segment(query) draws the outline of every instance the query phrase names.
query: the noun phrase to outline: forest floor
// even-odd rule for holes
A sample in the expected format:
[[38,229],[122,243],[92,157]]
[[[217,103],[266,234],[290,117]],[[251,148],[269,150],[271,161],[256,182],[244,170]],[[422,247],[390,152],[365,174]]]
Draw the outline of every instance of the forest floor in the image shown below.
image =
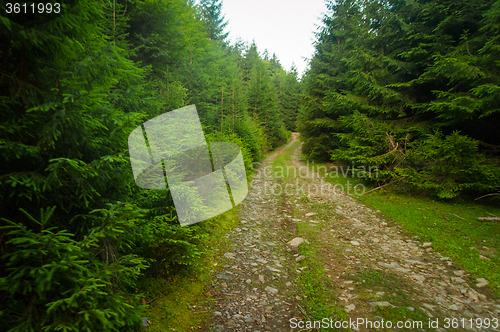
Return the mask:
[[289,144],[268,156],[260,165],[249,186],[249,194],[239,209],[236,225],[226,236],[228,245],[215,248],[219,253],[210,289],[215,300],[204,309],[214,314],[199,329],[206,331],[324,331],[329,330],[362,331],[405,330],[422,331],[499,330],[500,303],[489,289],[488,280],[474,278],[469,272],[455,265],[454,260],[433,249],[433,243],[420,241],[418,236],[404,232],[401,226],[347,194],[345,185],[335,186],[299,159],[301,145],[295,133]]

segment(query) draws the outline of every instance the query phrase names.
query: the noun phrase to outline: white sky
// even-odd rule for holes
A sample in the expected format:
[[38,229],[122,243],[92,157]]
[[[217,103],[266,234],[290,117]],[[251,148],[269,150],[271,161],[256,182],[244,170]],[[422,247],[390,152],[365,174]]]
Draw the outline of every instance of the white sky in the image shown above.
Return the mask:
[[250,43],[255,40],[260,55],[267,49],[270,56],[275,53],[281,64],[287,71],[294,62],[300,77],[306,68],[308,62],[302,57],[311,58],[314,51],[313,43],[316,26],[321,24],[321,14],[327,11],[323,0],[231,0],[223,0],[222,11],[228,23],[225,30],[229,35],[231,42],[239,37],[244,41]]

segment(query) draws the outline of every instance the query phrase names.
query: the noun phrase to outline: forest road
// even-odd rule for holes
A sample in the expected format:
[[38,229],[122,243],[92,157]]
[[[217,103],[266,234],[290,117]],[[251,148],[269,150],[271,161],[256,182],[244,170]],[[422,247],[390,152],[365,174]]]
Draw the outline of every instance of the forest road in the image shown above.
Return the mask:
[[[378,211],[374,211],[346,193],[345,187],[334,186],[299,159],[301,146],[296,132],[289,143],[266,158],[259,166],[249,186],[249,193],[239,209],[237,224],[227,235],[230,245],[229,250],[221,249],[218,265],[222,268],[213,275],[213,289],[220,294],[210,308],[213,314],[202,328],[203,331],[248,331],[252,332],[349,330],[354,331],[397,330],[428,331],[493,331],[500,312],[500,302],[481,293],[481,281],[473,280],[467,272],[456,267],[450,259],[433,250],[431,243],[421,243],[418,238],[404,233],[398,225],[388,220]],[[318,328],[309,328],[308,322],[322,321]],[[305,242],[293,247],[290,240]],[[362,323],[357,325],[347,324],[350,320]],[[483,328],[487,320],[491,328]]]

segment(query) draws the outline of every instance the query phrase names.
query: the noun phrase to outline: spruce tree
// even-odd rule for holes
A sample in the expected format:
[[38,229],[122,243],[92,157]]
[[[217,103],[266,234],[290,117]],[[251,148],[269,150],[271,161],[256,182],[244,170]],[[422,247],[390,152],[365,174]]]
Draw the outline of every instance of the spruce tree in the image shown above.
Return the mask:
[[223,0],[201,0],[200,4],[202,8],[202,13],[208,33],[208,37],[212,40],[223,42],[225,41],[229,33],[224,31],[228,23],[225,19],[224,15],[222,15],[222,10]]

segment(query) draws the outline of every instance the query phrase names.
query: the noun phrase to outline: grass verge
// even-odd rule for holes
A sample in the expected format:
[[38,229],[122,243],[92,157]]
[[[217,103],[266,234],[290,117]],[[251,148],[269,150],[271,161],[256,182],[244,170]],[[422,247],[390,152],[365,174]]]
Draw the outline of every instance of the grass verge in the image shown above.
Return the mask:
[[235,224],[237,207],[211,220],[213,227],[209,237],[205,239],[201,245],[203,254],[199,262],[194,266],[189,268],[183,273],[168,279],[152,278],[142,281],[142,288],[151,290],[145,295],[156,299],[147,306],[144,315],[152,324],[148,327],[143,327],[141,331],[161,332],[168,331],[190,331],[199,329],[210,315],[208,308],[211,302],[215,300],[213,292],[210,292],[212,273],[220,269],[216,262],[219,252],[230,246],[225,236]]

